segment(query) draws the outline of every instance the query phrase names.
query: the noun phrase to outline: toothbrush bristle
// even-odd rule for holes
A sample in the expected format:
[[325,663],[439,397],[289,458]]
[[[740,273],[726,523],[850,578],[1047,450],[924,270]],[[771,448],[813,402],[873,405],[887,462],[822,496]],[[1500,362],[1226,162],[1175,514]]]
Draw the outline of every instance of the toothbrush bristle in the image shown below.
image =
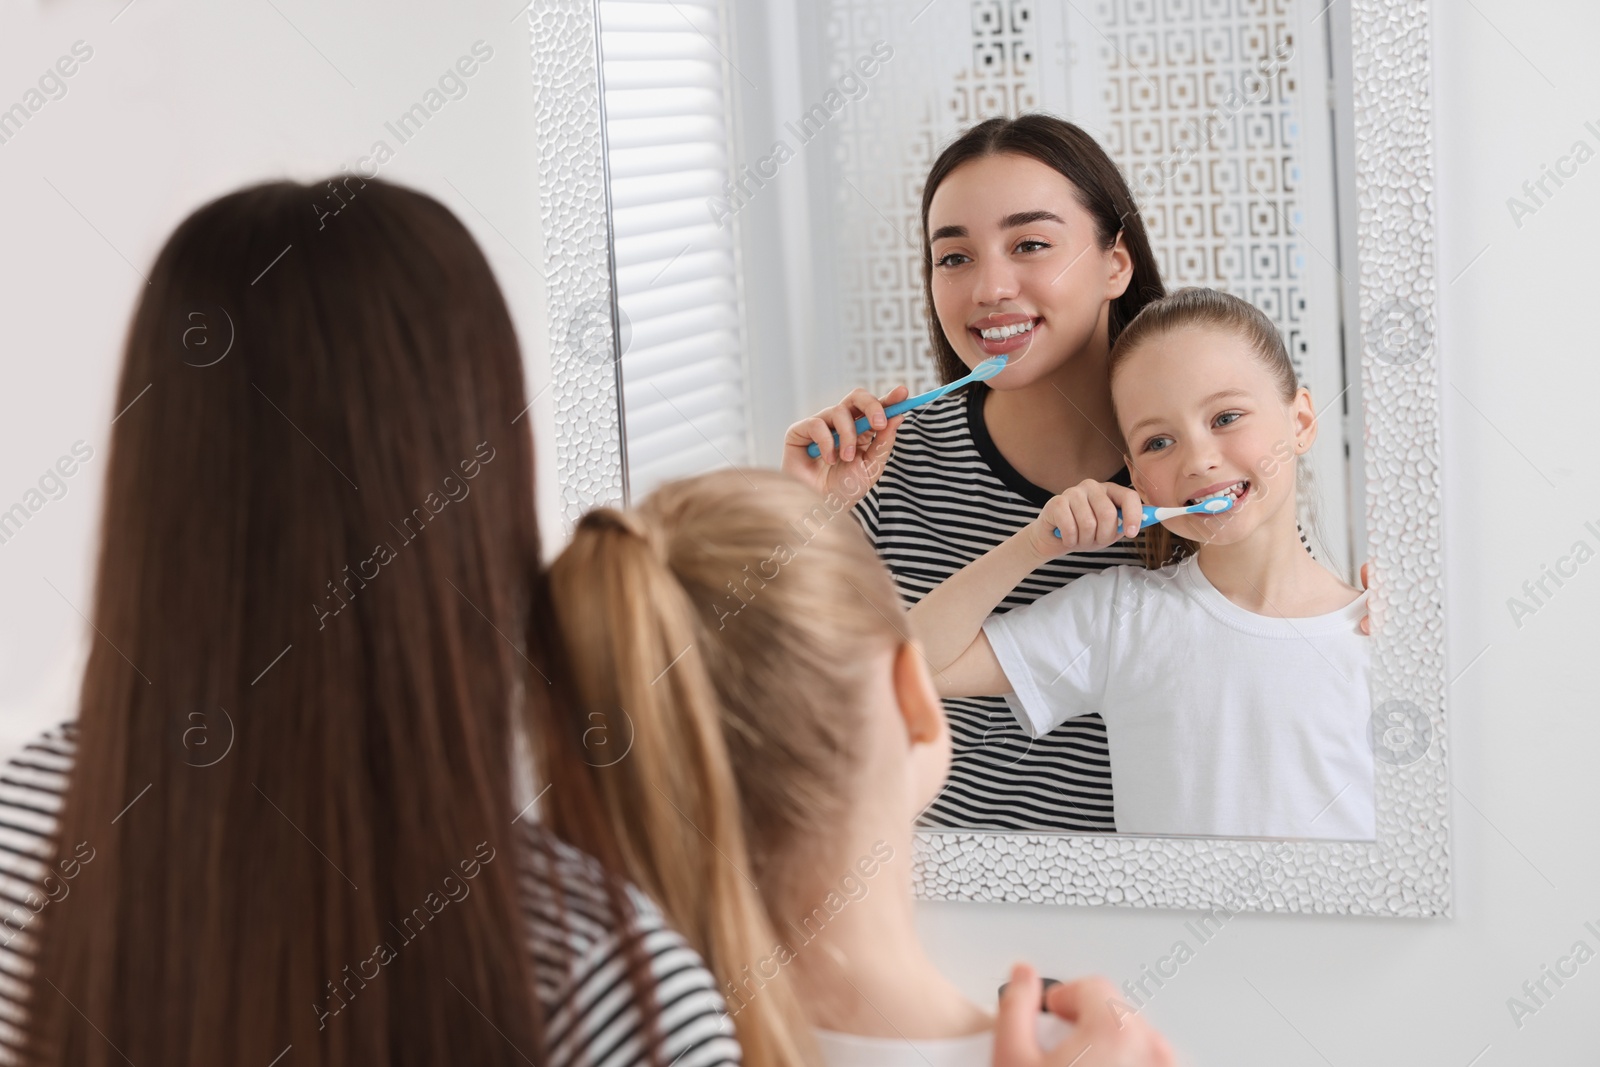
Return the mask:
[[981,381],[996,376],[1006,366],[1008,357],[1004,355],[998,355],[985,360],[974,369],[975,380]]

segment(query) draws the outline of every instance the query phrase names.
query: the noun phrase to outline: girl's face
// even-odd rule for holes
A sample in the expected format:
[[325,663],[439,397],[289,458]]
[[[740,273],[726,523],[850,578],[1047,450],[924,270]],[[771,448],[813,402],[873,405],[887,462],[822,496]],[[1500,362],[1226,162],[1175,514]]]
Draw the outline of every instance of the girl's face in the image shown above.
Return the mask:
[[1282,524],[1292,530],[1295,519],[1295,461],[1315,441],[1316,425],[1309,391],[1302,386],[1289,402],[1282,399],[1276,379],[1245,339],[1230,331],[1209,327],[1186,327],[1160,335],[1140,346],[1118,369],[1111,388],[1128,455],[1133,484],[1145,502],[1159,507],[1182,506],[1222,492],[1235,497],[1232,509],[1212,516],[1181,516],[1164,523],[1172,532],[1200,543],[1235,544],[1268,525]]
[[[1119,236],[1112,250],[1101,249],[1092,216],[1078,203],[1075,187],[1055,169],[1026,155],[1001,154],[970,160],[952,171],[937,188],[930,203],[928,223],[933,264],[931,286],[935,315],[956,353],[969,368],[996,354],[1009,354],[1008,367],[988,384],[997,389],[1019,388],[1045,376],[1105,332],[1110,302],[1126,290],[1133,268]],[[982,331],[1012,334],[985,338]]]

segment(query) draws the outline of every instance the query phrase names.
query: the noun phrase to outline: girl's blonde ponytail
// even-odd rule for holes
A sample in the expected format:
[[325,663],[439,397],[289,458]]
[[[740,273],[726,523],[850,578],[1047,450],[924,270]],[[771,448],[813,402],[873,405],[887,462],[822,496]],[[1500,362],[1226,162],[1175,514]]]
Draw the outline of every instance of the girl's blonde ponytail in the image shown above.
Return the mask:
[[[664,485],[634,511],[600,508],[585,515],[550,572],[551,600],[568,648],[568,670],[584,705],[568,713],[583,722],[587,767],[550,769],[556,775],[587,774],[621,840],[623,872],[654,897],[719,978],[747,1062],[759,1067],[812,1061],[810,1028],[787,974],[786,917],[797,913],[796,887],[829,856],[827,843],[846,816],[859,747],[861,689],[868,655],[903,641],[904,615],[897,588],[840,501],[826,499],[777,471],[731,469]],[[588,818],[551,809],[553,827],[579,844]]]

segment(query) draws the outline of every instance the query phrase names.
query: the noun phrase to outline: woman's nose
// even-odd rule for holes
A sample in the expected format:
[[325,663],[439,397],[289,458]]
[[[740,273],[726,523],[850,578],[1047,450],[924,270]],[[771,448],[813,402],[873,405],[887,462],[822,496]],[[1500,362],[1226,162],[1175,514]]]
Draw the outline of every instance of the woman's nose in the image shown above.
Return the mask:
[[1016,296],[1019,287],[1015,267],[1004,257],[989,256],[979,261],[974,296],[975,301],[980,304],[998,303]]

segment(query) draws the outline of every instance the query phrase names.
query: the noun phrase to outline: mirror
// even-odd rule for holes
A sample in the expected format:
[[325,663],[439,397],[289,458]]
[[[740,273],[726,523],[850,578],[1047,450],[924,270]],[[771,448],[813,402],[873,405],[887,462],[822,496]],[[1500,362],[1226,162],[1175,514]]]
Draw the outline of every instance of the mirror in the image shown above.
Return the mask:
[[[1438,640],[1436,531],[1429,516],[1379,501],[1370,488],[1398,472],[1413,482],[1413,502],[1437,496],[1437,462],[1417,468],[1417,452],[1438,457],[1432,338],[1431,210],[1426,146],[1426,47],[1403,53],[1383,28],[1384,66],[1372,59],[1390,5],[1258,0],[1126,0],[1082,6],[1030,0],[628,3],[601,0],[594,12],[550,1],[534,4],[536,81],[564,135],[541,146],[555,350],[617,396],[616,420],[571,441],[576,501],[642,496],[661,481],[730,464],[776,465],[784,428],[863,385],[879,396],[903,382],[914,395],[938,385],[923,294],[920,208],[924,179],[943,145],[982,119],[1043,111],[1091,134],[1126,178],[1165,287],[1212,286],[1249,301],[1274,324],[1318,416],[1315,443],[1299,460],[1298,525],[1309,554],[1355,590],[1363,561],[1379,572],[1367,607],[1392,622],[1398,610],[1421,628],[1377,627],[1346,660],[1325,656],[1300,619],[1271,619],[1305,660],[1307,692],[1341,691],[1340,701],[1285,698],[1282,723],[1252,722],[1200,704],[1179,679],[1145,685],[1153,705],[1184,705],[1177,733],[1126,713],[1072,714],[1034,738],[1013,698],[947,699],[956,749],[949,786],[923,818],[920,890],[931,897],[1180,906],[1225,900],[1251,908],[1402,914],[1448,913],[1448,868],[1418,828],[1443,840],[1442,650]],[[998,544],[1053,495],[1013,466],[981,385],[911,414],[900,438],[943,456],[950,486],[983,504]],[[970,517],[891,465],[875,493],[869,530],[909,601],[918,600],[962,561],[981,555],[983,536],[952,538],[940,521]],[[1013,611],[1112,563],[1136,564],[1132,549],[1061,556],[1024,579],[1001,607]],[[1209,753],[1212,782],[1176,806],[1160,782],[1189,772],[1193,751]],[[973,338],[955,346],[969,367],[983,356]],[[1397,601],[1380,577],[1409,578]],[[1398,895],[1388,872],[1410,870]]]

